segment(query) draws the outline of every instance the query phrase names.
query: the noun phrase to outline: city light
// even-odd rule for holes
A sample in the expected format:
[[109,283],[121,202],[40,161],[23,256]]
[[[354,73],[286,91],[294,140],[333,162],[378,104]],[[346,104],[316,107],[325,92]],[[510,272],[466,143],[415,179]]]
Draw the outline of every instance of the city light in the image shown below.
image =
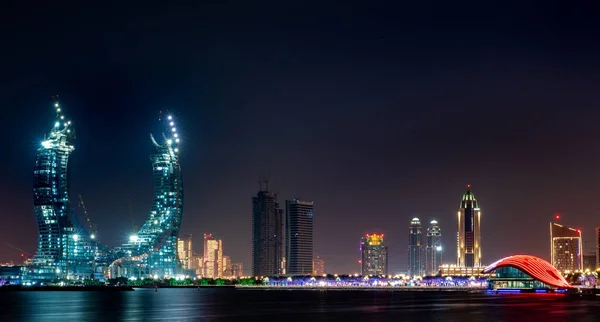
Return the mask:
[[42,146],[47,149],[52,147],[52,145],[51,141],[47,140],[42,142]]
[[91,239],[95,239],[95,234],[92,233],[90,236]]
[[136,235],[131,235],[129,238],[130,241],[133,242],[137,242],[138,240],[138,236]]
[[75,234],[72,236],[74,241],[78,241],[80,236],[76,234]]

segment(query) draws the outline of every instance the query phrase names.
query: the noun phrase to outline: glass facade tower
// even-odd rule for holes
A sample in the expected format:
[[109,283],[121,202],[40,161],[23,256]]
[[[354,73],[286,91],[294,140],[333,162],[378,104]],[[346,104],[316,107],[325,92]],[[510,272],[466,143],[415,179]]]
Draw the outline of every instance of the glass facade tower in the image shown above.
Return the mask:
[[425,274],[432,276],[437,274],[439,272],[439,268],[442,263],[442,254],[441,231],[437,221],[434,220],[430,222],[430,225],[427,230],[427,240],[425,252]]
[[136,277],[157,276],[173,276],[182,272],[182,265],[178,257],[177,244],[183,209],[183,188],[179,154],[179,145],[180,141],[172,115],[164,117],[161,112],[161,119],[167,130],[162,135],[162,139],[159,143],[151,133],[150,138],[156,151],[151,157],[154,182],[154,198],[149,215],[139,231],[129,237],[129,242],[116,250],[117,259],[111,265],[111,275],[116,276]]
[[105,250],[96,243],[93,236],[80,225],[71,207],[69,196],[68,163],[70,155],[74,149],[72,142],[74,134],[70,121],[66,120],[60,104],[55,102],[56,119],[53,127],[38,149],[34,170],[33,191],[34,212],[36,217],[38,229],[38,247],[31,266],[26,270],[27,279],[47,280],[52,279],[70,279],[93,278],[97,268],[103,265],[106,260]]
[[286,261],[287,265],[286,274],[299,275],[308,275],[312,274],[313,267],[312,263],[313,257],[313,202],[302,201],[297,199],[292,200],[286,200]]
[[410,225],[409,234],[408,259],[409,266],[408,268],[408,272],[410,276],[422,276],[424,272],[425,265],[424,264],[425,259],[424,256],[422,227],[419,218],[413,218]]
[[258,192],[257,196],[252,198],[253,207],[252,214],[252,254],[253,258],[252,269],[253,276],[269,276],[283,274],[283,243],[283,210],[279,208],[279,204],[277,201],[277,195],[266,190],[262,190]]

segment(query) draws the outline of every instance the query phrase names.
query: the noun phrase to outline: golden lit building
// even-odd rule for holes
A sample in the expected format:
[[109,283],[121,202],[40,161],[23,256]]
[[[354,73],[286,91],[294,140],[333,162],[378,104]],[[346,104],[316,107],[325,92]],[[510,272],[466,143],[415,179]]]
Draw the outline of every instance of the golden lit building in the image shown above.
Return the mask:
[[582,270],[582,245],[581,230],[571,228],[555,223],[550,222],[551,251],[551,264],[561,272]]
[[194,269],[192,246],[192,234],[187,234],[182,237],[178,238],[177,245],[177,251],[178,257],[182,265],[182,268],[185,270]]
[[203,268],[203,276],[210,278],[217,278],[221,276],[222,272],[222,240],[216,238],[211,235],[213,234],[204,234],[204,245]]
[[463,195],[457,214],[458,218],[457,249],[457,266],[462,267],[482,267],[481,240],[481,210],[477,201],[471,191],[471,185],[469,184],[466,191]]

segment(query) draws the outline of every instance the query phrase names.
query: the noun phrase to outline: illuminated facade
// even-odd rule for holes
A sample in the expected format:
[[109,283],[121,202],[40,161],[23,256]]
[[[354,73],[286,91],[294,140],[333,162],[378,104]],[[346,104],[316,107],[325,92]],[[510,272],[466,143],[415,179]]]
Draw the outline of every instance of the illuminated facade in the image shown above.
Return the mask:
[[106,265],[107,257],[106,251],[95,242],[95,235],[92,235],[81,226],[71,207],[69,196],[68,163],[70,154],[75,150],[72,142],[74,134],[70,121],[65,118],[61,107],[57,101],[54,106],[56,113],[56,119],[53,127],[38,149],[34,170],[33,197],[34,210],[38,228],[38,244],[36,253],[30,266],[26,270],[27,278],[43,280],[54,279],[77,279],[102,277],[102,266]]
[[487,279],[490,283],[490,288],[499,289],[535,289],[556,288],[567,289],[572,287],[565,279],[556,268],[549,263],[542,259],[534,256],[526,255],[514,255],[502,259],[485,268],[482,273],[490,273],[495,272],[495,276]]
[[213,278],[217,278],[222,276],[223,265],[222,263],[223,259],[223,255],[222,240],[215,237],[211,234],[204,234],[204,245],[203,268],[203,277]]
[[253,207],[252,220],[252,255],[253,259],[252,266],[252,274],[255,276],[270,276],[282,274],[284,266],[283,255],[283,210],[279,208],[279,204],[277,201],[277,195],[261,188],[256,197],[252,198]]
[[410,225],[409,232],[408,260],[409,265],[408,270],[408,276],[420,276],[424,275],[425,264],[423,237],[421,224],[418,218],[413,218]]
[[360,247],[362,255],[362,276],[375,275],[388,275],[388,248],[384,241],[384,234],[368,234],[361,239]]
[[425,274],[431,276],[438,274],[440,267],[442,264],[442,251],[441,234],[441,230],[439,226],[437,221],[434,220],[430,222],[430,225],[427,230],[427,240],[425,252]]
[[183,208],[183,189],[179,153],[179,146],[180,138],[173,117],[169,115],[165,117],[161,114],[160,121],[164,124],[166,133],[162,133],[160,144],[151,133],[150,138],[156,151],[151,157],[154,183],[154,198],[149,215],[137,234],[131,235],[128,243],[115,250],[115,254],[118,259],[111,264],[111,277],[123,276],[127,277],[172,276],[182,273],[182,266],[177,251],[177,243]]
[[467,184],[467,190],[463,195],[457,214],[458,218],[457,247],[457,265],[460,267],[481,267],[481,210],[477,201],[471,190],[471,186]]
[[582,244],[581,231],[576,229],[566,227],[557,223],[550,223],[551,249],[551,262],[560,272],[582,270]]
[[178,239],[177,246],[178,257],[181,263],[183,269],[186,270],[194,269],[192,245],[192,234],[187,234]]
[[324,259],[318,256],[316,256],[313,260],[313,270],[312,275],[317,276],[326,274],[325,271],[325,264]]
[[310,275],[313,270],[312,264],[313,256],[313,202],[302,201],[297,199],[292,200],[286,200],[286,265],[286,274],[297,275]]

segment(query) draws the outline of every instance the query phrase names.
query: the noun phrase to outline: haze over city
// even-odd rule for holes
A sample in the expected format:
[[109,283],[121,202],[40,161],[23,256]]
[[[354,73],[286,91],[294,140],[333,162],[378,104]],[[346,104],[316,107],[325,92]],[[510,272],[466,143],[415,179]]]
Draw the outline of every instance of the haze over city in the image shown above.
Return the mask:
[[156,133],[158,111],[169,111],[177,118],[182,139],[181,156],[185,201],[180,233],[196,235],[195,249],[202,250],[201,235],[208,232],[222,237],[224,252],[250,269],[252,197],[257,194],[259,176],[268,176],[271,188],[279,192],[279,202],[297,197],[314,202],[314,254],[325,258],[327,273],[359,273],[359,240],[365,233],[384,232],[389,249],[389,272],[406,271],[409,224],[417,216],[425,225],[434,218],[441,224],[445,263],[456,262],[456,209],[468,183],[482,208],[482,261],[487,264],[507,255],[526,253],[549,259],[549,223],[558,212],[563,223],[583,230],[584,241],[592,241],[592,229],[598,225],[600,114],[598,46],[591,12],[566,10],[539,13],[536,7],[501,5],[495,8],[406,6],[388,7],[323,4],[318,12],[299,4],[264,5],[246,4],[231,12],[229,6],[198,4],[194,11],[166,4],[161,8],[86,9],[56,5],[8,9],[1,29],[15,31],[5,37],[0,77],[5,146],[0,185],[0,262],[18,261],[21,252],[7,246],[7,242],[35,254],[37,231],[31,193],[35,153],[54,119],[51,96],[58,95],[77,132],[69,165],[72,205],[83,220],[75,199],[80,193],[97,228],[100,243],[117,246],[148,216],[153,196],[149,133]]

